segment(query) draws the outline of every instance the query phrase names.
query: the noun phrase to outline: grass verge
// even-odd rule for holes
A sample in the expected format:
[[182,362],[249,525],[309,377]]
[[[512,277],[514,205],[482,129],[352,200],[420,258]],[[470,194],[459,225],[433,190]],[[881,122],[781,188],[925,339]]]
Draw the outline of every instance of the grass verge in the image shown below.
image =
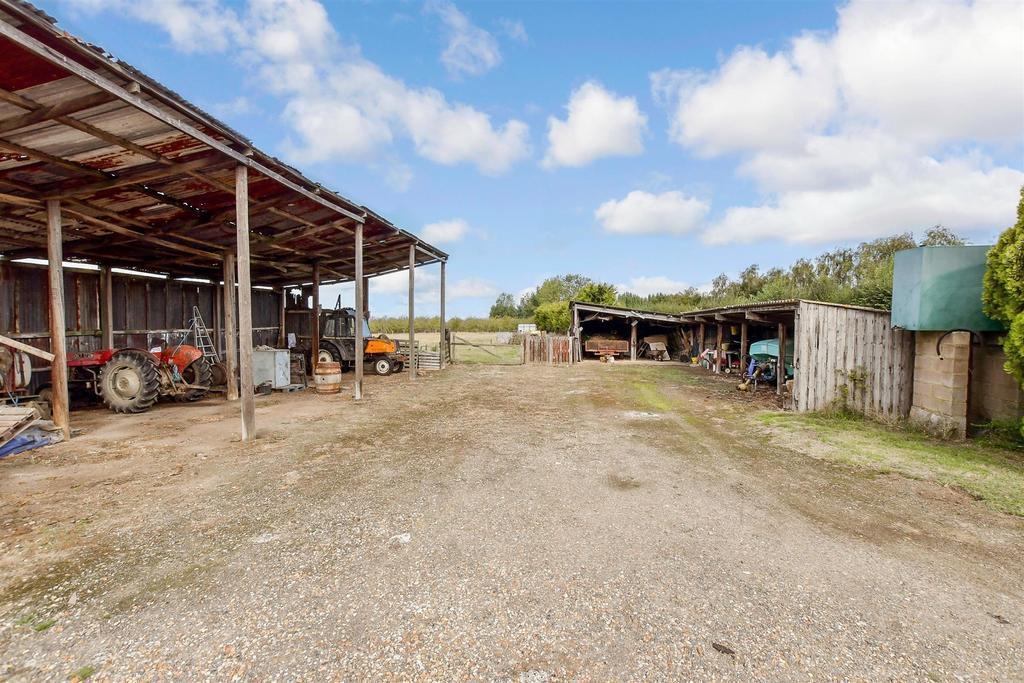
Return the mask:
[[961,443],[944,442],[914,431],[888,427],[857,416],[783,413],[772,412],[759,414],[757,420],[772,427],[813,433],[819,440],[833,448],[823,449],[822,457],[884,473],[896,473],[912,478],[936,482],[942,485],[957,488],[1001,511],[1024,517],[1024,453],[1000,447],[986,441]]

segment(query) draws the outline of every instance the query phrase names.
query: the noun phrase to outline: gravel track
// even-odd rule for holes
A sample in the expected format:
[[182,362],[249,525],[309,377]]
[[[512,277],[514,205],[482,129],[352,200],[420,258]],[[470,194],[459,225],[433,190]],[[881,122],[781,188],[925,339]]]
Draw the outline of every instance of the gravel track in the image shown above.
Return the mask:
[[[96,670],[91,680],[797,680],[1022,680],[1024,674],[1024,523],[935,485],[830,465],[761,432],[722,391],[700,386],[686,368],[655,369],[587,364],[573,368],[461,366],[411,382],[406,375],[371,379],[365,403],[308,394],[269,397],[258,402],[259,440],[249,449],[238,443],[235,408],[219,401],[159,408],[141,417],[86,411],[78,421],[86,433],[69,443],[0,461],[0,677],[17,681],[66,680],[86,666]],[[646,405],[630,387],[648,381],[671,407]]]

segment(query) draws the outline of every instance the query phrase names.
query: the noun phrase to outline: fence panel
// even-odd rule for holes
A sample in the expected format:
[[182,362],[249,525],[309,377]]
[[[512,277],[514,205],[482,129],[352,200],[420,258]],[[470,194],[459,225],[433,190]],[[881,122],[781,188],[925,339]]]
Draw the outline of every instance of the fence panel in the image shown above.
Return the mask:
[[524,335],[522,343],[523,349],[523,363],[546,363],[550,365],[563,365],[572,364],[574,360],[573,350],[574,346],[574,337],[559,335],[542,334],[538,335]]

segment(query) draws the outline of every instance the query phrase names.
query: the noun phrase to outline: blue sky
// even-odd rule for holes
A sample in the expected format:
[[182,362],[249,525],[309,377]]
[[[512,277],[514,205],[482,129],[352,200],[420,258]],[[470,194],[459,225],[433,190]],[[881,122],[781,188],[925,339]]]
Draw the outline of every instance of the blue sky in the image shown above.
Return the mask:
[[[40,4],[65,28],[128,61],[315,178],[449,251],[449,314],[485,314],[498,291],[521,292],[550,275],[574,271],[644,293],[707,283],[720,272],[735,273],[751,262],[769,268],[843,244],[943,223],[984,244],[1012,222],[1024,171],[1024,5],[1016,3],[713,3],[317,2],[313,0],[49,0]],[[404,281],[399,275],[371,283],[371,308],[376,315],[405,313]],[[436,265],[419,275],[420,313],[436,312]]]

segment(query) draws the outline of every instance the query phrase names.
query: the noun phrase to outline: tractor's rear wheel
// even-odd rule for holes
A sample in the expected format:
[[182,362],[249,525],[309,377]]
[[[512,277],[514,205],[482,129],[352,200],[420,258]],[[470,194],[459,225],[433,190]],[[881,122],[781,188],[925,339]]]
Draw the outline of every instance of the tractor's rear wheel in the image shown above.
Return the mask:
[[320,363],[335,362],[342,362],[341,354],[336,345],[325,340],[320,340],[318,355],[316,362]]
[[158,399],[160,384],[156,361],[151,355],[141,351],[127,350],[116,353],[101,369],[99,378],[100,392],[105,403],[112,410],[119,413],[138,413],[149,409]]
[[210,363],[204,358],[200,357],[195,360],[187,366],[181,373],[182,378],[187,384],[205,387],[205,389],[197,389],[188,391],[180,396],[181,400],[190,401],[195,401],[205,397],[213,383],[212,380],[212,371]]

